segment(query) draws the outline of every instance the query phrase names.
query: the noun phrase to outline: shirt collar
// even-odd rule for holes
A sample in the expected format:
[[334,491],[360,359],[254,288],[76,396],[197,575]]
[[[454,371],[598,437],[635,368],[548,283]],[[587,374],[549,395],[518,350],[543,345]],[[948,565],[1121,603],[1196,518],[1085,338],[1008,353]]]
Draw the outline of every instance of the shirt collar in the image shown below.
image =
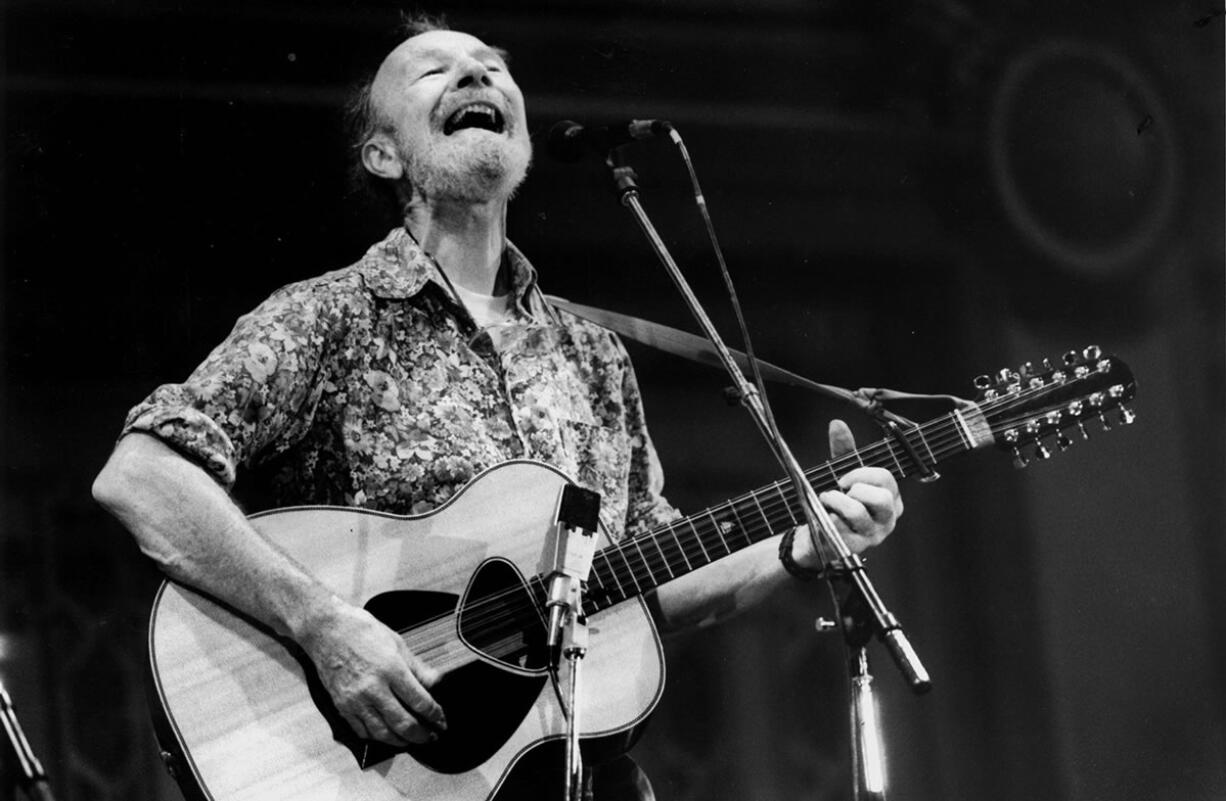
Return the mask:
[[[452,294],[447,281],[433,257],[426,253],[402,226],[391,231],[385,239],[371,247],[356,267],[368,289],[377,297],[388,299],[407,299],[416,296],[429,283],[435,284],[450,298]],[[526,295],[536,285],[536,271],[524,255],[508,241],[505,252],[510,271],[512,301],[521,306]]]

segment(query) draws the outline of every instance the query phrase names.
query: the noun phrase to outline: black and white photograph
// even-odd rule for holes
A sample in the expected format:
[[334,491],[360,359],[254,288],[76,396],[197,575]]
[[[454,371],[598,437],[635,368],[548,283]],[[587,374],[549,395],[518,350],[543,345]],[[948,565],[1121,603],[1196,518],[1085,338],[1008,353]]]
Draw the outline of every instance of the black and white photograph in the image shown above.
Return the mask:
[[318,1],[0,0],[0,277],[0,801],[1221,801],[1226,795],[1226,13],[1220,0],[572,0]]

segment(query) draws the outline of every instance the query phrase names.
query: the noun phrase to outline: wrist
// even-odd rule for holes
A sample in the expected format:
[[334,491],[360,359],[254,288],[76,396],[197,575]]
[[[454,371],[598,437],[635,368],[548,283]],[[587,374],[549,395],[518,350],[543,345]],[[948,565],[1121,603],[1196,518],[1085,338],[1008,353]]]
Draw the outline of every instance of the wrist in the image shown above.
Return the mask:
[[317,643],[328,638],[332,632],[343,625],[341,621],[353,610],[352,606],[333,593],[322,591],[299,606],[287,621],[286,629],[290,638],[309,651]]
[[825,572],[821,558],[814,547],[807,526],[790,530],[781,537],[779,552],[779,559],[785,570],[794,577],[804,581],[810,581],[824,576]]

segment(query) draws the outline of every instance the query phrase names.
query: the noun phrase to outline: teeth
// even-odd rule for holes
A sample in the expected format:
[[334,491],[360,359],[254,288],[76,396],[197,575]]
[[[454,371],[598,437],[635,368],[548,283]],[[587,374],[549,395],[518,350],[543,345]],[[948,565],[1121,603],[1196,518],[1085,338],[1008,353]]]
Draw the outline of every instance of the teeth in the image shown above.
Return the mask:
[[451,115],[446,122],[444,128],[444,133],[448,135],[461,128],[472,127],[477,127],[498,132],[502,130],[503,125],[500,114],[497,109],[486,103],[477,103],[462,108]]

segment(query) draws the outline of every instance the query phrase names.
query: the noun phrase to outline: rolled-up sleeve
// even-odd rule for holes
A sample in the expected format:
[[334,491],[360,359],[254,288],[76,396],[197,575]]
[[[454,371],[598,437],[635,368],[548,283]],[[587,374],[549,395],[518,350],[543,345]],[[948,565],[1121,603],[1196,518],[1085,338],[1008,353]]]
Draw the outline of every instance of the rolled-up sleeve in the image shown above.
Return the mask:
[[324,365],[329,344],[336,335],[335,324],[343,318],[331,311],[336,305],[306,283],[281,289],[253,311],[239,319],[230,335],[182,383],[162,385],[129,412],[121,435],[136,432],[151,434],[202,466],[226,488],[232,488],[240,465],[255,464],[287,449],[306,433],[328,379]]

